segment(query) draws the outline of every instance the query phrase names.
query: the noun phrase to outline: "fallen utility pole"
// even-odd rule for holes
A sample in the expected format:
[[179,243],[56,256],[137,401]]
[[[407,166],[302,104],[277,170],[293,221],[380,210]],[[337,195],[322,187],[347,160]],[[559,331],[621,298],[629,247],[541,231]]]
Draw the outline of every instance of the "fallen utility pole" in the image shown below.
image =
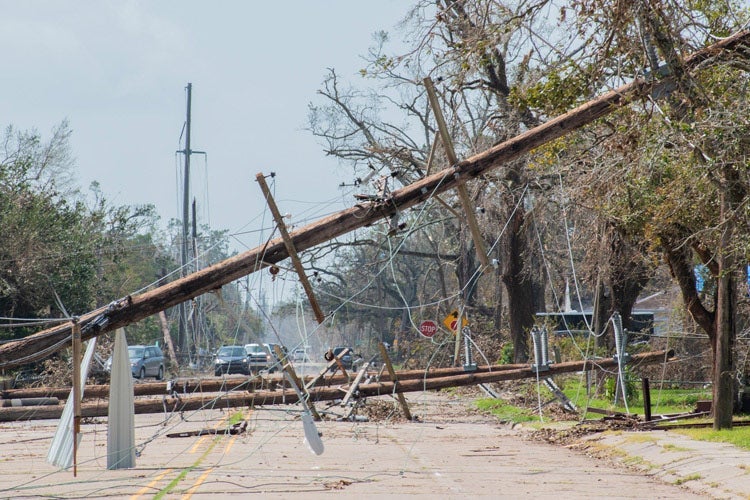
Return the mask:
[[[134,405],[134,414],[192,411],[207,409],[226,409],[230,408],[290,404],[298,403],[299,397],[297,391],[284,389],[275,391],[261,391],[250,393],[226,393],[217,395],[205,394],[135,400]],[[400,380],[396,383],[392,382],[379,382],[359,385],[358,389],[359,397],[389,396],[394,394],[482,384],[487,383],[537,377],[537,372],[527,364],[524,368],[480,373],[470,372],[457,375],[424,379]],[[63,407],[47,406],[32,408],[0,408],[0,422],[22,420],[53,419],[59,418]],[[552,364],[543,374],[548,377],[564,373],[614,368],[619,363],[614,358],[607,358],[594,361],[588,360]],[[344,394],[340,386],[311,388],[308,392],[310,401],[329,401],[343,398]],[[635,354],[631,357],[630,366],[662,362],[674,356],[674,350]],[[107,416],[108,406],[106,400],[81,405],[81,416],[86,417],[98,417]]]
[[[441,171],[392,192],[391,197],[382,201],[368,201],[331,215],[290,233],[289,237],[296,250],[300,252],[391,216],[400,211],[426,201],[436,195],[457,187],[460,182],[466,182],[521,156],[540,146],[578,129],[643,96],[656,95],[673,84],[673,78],[669,76],[659,81],[639,79],[604,94],[564,114]],[[263,268],[278,263],[290,256],[281,237],[172,282],[138,295],[124,297],[105,307],[80,316],[83,341],[146,318],[161,311],[213,290]],[[12,367],[44,358],[70,344],[71,324],[66,323],[0,346],[0,369]],[[687,57],[683,65],[685,72],[717,64],[731,54],[750,60],[750,31],[743,30]]]
[[[273,375],[266,377],[256,377],[234,376],[223,378],[195,378],[170,381],[138,383],[134,385],[134,396],[151,396],[173,394],[191,394],[205,392],[254,391],[266,388],[274,389],[285,382],[282,375]],[[66,401],[70,394],[70,387],[34,387],[0,390],[0,401],[3,405],[10,400],[45,398],[54,398]],[[420,370],[403,370],[396,372],[398,380],[424,379],[459,375],[465,372],[462,367],[452,367],[448,368],[435,368]],[[339,385],[349,383],[348,377],[340,374],[325,376],[330,368],[325,368],[321,376],[306,376],[301,378],[307,387]],[[110,387],[107,383],[85,386],[84,400],[108,397]],[[477,373],[522,369],[528,366],[527,364],[492,365],[477,366]],[[378,377],[380,381],[391,381],[390,375],[387,371]],[[330,367],[336,363],[332,360]]]

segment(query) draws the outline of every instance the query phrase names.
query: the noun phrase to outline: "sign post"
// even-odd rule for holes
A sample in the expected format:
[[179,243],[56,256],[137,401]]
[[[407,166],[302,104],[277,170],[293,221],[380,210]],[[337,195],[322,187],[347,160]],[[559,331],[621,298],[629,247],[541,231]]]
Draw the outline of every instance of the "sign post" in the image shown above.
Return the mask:
[[437,325],[434,321],[430,320],[426,320],[421,322],[419,326],[419,331],[421,335],[427,338],[432,338],[437,331]]

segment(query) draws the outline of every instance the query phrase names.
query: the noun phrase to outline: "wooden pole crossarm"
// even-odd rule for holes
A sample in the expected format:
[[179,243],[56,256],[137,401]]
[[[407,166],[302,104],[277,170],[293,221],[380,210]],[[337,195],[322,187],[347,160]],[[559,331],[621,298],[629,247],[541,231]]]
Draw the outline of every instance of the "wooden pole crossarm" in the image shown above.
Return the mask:
[[[604,94],[538,126],[434,174],[429,175],[391,193],[388,203],[362,203],[328,216],[293,232],[289,236],[297,251],[305,250],[381,220],[456,187],[459,177],[463,179],[476,178],[552,141],[607,115],[640,97],[657,94],[673,84],[673,78],[669,76],[659,81],[639,79]],[[240,278],[290,257],[282,238],[277,238],[265,244],[200,270],[187,276],[137,295],[129,296],[115,302],[113,307],[102,308],[80,316],[83,341],[141,320],[192,298],[217,289]],[[4,344],[0,345],[0,370],[42,359],[70,345],[71,323],[68,322]],[[695,53],[685,59],[685,71],[695,70],[699,65],[706,67],[725,61],[727,55],[733,54],[745,60],[750,59],[747,45],[750,41],[750,31],[743,30]]]
[[270,210],[275,220],[285,246],[305,292],[308,297],[316,319],[319,324],[326,319],[317,301],[311,285],[307,277],[303,266],[299,258],[293,242],[290,237],[285,224],[262,173],[258,173],[255,178],[259,184],[268,204]]
[[[464,181],[459,178],[456,187],[475,246],[479,260],[484,268],[489,267],[489,260],[487,256],[486,248],[482,238],[480,229]],[[437,97],[435,89],[431,79],[427,76],[424,81],[430,104],[434,113],[444,148],[449,161],[451,165],[456,165],[458,161]]]

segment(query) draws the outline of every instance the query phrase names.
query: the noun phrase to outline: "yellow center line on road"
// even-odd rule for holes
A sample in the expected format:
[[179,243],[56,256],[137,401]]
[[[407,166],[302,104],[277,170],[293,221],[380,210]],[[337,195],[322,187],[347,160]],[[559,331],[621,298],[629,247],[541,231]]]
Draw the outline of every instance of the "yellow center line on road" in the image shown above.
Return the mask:
[[[213,435],[213,438],[200,457],[191,465],[182,470],[179,475],[175,478],[155,496],[156,500],[163,498],[168,494],[193,470],[198,467],[201,463],[210,453],[213,449],[221,440],[221,434]],[[184,498],[189,498],[205,480],[214,469],[213,467],[203,473],[185,494]],[[199,438],[195,445],[191,448],[190,453],[194,453],[209,435],[204,435]],[[214,430],[226,422],[231,415],[227,414],[214,425]],[[234,440],[233,438],[228,445],[227,452]],[[236,439],[236,435],[232,437]],[[242,416],[245,416],[244,411]]]
[[203,442],[204,442],[208,435],[204,435],[199,437],[199,438],[189,451],[190,455],[191,454],[195,453]]
[[130,497],[131,500],[135,500],[142,496],[146,493],[152,490],[157,483],[163,479],[166,475],[173,471],[171,468],[164,471],[159,474],[149,483],[144,487],[139,490],[136,494]]
[[186,493],[186,494],[182,496],[182,500],[187,500],[191,498],[194,493],[200,486],[214,469],[210,468],[203,473]]
[[[208,438],[209,435],[204,435],[199,437],[199,438],[193,446],[189,451],[190,455],[196,452],[204,441]],[[213,428],[216,429],[221,425],[231,416],[227,414],[214,425]]]
[[229,453],[229,452],[231,449],[238,436],[239,435],[233,435],[231,439],[228,442],[225,448],[224,453],[225,454]]

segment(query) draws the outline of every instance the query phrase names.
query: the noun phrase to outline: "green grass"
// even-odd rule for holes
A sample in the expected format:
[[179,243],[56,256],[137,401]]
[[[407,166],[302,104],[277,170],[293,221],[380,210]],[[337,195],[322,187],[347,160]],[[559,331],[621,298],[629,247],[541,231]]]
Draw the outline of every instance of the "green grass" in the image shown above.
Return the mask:
[[481,410],[489,412],[503,422],[511,422],[515,423],[539,421],[539,414],[510,404],[502,400],[490,398],[479,399],[475,402],[476,406]]
[[[615,406],[613,398],[600,395],[589,399],[586,393],[585,382],[580,376],[571,377],[558,377],[557,383],[562,387],[565,394],[578,407],[582,409],[587,406],[615,412],[637,414],[643,416],[645,412],[642,396],[641,386],[637,387],[636,396],[629,399],[627,409],[622,400]],[[697,401],[711,399],[711,389],[688,389],[660,388],[652,386],[650,391],[651,395],[651,415],[660,415],[691,412],[695,409]],[[601,418],[600,414],[590,412],[583,418]],[[552,397],[551,393],[544,387],[543,397]]]
[[[711,399],[711,389],[680,389],[651,387],[652,415],[666,415],[694,412],[697,401]],[[614,405],[612,399],[604,397],[587,398],[583,378],[573,375],[566,377],[555,377],[556,382],[571,401],[582,411],[586,406],[616,412],[626,413],[626,408],[622,403]],[[692,439],[727,443],[750,451],[750,426],[736,426],[730,430],[715,431],[711,428],[673,429],[669,432],[678,432],[688,436]],[[519,423],[540,421],[537,409],[520,408],[502,400],[487,398],[475,401],[477,408],[491,413],[501,421]],[[628,406],[629,413],[641,416],[645,415],[640,386],[637,396],[629,401]],[[536,382],[519,387],[520,392],[526,391],[532,399],[536,399]],[[555,398],[544,385],[540,385],[541,398],[544,402]],[[692,423],[711,422],[710,417],[684,419],[679,423]],[[597,420],[602,418],[602,414],[589,412],[583,418]],[[581,420],[581,415],[571,415],[570,420],[577,421]]]
[[244,412],[242,411],[237,411],[232,414],[228,420],[228,424],[231,426],[239,423],[243,421],[244,419]]
[[750,451],[750,426],[740,426],[730,429],[726,429],[717,431],[710,428],[682,429],[676,429],[670,432],[676,432],[688,436],[693,439],[714,442],[721,442],[730,444]]
[[698,480],[702,479],[701,475],[696,473],[685,477],[684,478],[680,478],[674,481],[675,486],[676,485],[681,485],[689,481]]

